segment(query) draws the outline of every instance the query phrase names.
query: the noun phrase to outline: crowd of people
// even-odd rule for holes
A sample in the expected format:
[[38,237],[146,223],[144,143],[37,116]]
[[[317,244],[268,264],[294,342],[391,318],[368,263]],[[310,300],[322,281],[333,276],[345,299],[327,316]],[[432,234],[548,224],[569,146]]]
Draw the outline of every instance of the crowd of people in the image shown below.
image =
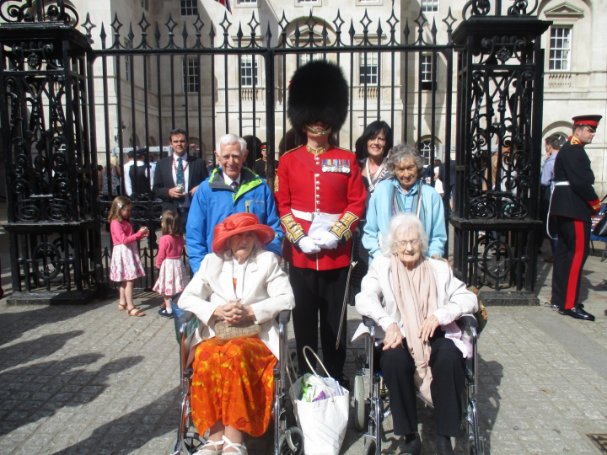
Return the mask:
[[[468,353],[455,323],[460,316],[477,311],[477,297],[454,275],[444,257],[447,237],[442,196],[423,176],[423,159],[413,146],[394,143],[391,127],[381,120],[370,123],[356,142],[356,153],[337,147],[335,138],[348,113],[348,87],[339,66],[323,61],[312,61],[296,70],[289,85],[288,116],[301,142],[281,156],[272,190],[266,181],[268,144],[230,134],[220,137],[215,148],[215,166],[209,171],[204,161],[187,156],[187,132],[178,128],[170,132],[171,155],[157,162],[152,185],[154,195],[163,200],[162,231],[156,263],[160,275],[153,289],[163,297],[161,316],[176,317],[187,310],[199,318],[192,390],[192,419],[200,434],[209,433],[208,441],[197,453],[203,455],[245,453],[244,434],[255,436],[265,433],[270,419],[273,390],[273,368],[278,356],[276,316],[282,309],[292,310],[299,372],[309,370],[301,354],[304,346],[320,349],[330,375],[346,387],[350,386],[344,372],[347,345],[344,307],[353,258],[364,264],[362,281],[355,299],[358,312],[373,319],[379,327],[381,347],[379,355],[392,406],[395,434],[404,453],[420,454],[421,443],[417,429],[415,390],[435,406],[438,454],[453,454],[449,437],[460,436],[461,403],[459,399],[464,385],[464,361]],[[578,288],[570,289],[583,266],[586,223],[598,199],[591,189],[592,179],[577,166],[573,176],[565,159],[590,140],[575,129],[581,122],[575,121],[573,138],[563,146],[554,164],[554,180],[557,187],[547,216],[555,218],[558,234],[555,253],[562,265],[555,269],[553,304],[566,315],[590,319],[577,302]],[[120,283],[120,307],[130,316],[144,315],[133,303],[133,281],[143,274],[136,247],[137,241],[150,234],[145,226],[134,233],[129,218],[132,205],[126,196],[115,197],[110,212],[113,249],[110,279]],[[573,201],[586,204],[578,224],[565,206]],[[182,261],[186,247],[191,280]],[[261,153],[256,160],[249,157],[252,147]],[[433,171],[440,180],[440,162]],[[580,125],[596,128],[598,121]],[[236,327],[240,336],[231,335]]]

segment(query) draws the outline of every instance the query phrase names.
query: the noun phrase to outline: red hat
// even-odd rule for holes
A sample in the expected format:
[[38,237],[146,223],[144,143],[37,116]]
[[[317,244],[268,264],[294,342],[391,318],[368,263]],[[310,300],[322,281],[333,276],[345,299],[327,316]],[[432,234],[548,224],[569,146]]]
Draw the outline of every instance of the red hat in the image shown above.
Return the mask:
[[602,119],[602,115],[583,115],[577,116],[572,118],[574,126],[590,126],[594,128],[597,128],[600,120]]
[[273,229],[266,225],[260,224],[257,215],[250,213],[237,213],[228,217],[222,222],[216,225],[214,229],[214,236],[212,244],[212,248],[213,252],[218,254],[223,252],[226,248],[229,239],[233,236],[247,232],[253,232],[262,245],[266,245],[274,239],[275,235]]

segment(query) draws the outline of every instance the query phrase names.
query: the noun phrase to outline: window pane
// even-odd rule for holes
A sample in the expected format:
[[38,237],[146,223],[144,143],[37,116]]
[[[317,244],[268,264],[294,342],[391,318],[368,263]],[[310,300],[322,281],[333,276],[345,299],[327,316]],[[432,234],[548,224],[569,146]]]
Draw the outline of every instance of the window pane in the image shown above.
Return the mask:
[[200,87],[200,63],[197,57],[184,58],[183,65],[184,92],[198,92]]
[[422,55],[420,60],[421,74],[421,82],[432,82],[432,55]]
[[438,12],[439,0],[422,0],[421,3],[421,8],[423,12]]
[[571,28],[565,27],[551,27],[550,36],[549,70],[569,70],[570,66],[570,53],[571,47],[570,38]]
[[364,54],[360,56],[360,84],[372,84],[377,85],[379,80],[378,75],[378,54]]
[[197,5],[197,0],[180,0],[181,10],[181,15],[186,16],[194,16],[198,14]]
[[257,73],[257,63],[253,56],[242,56],[241,61],[240,67],[240,71],[241,85],[243,86],[250,87],[258,84]]

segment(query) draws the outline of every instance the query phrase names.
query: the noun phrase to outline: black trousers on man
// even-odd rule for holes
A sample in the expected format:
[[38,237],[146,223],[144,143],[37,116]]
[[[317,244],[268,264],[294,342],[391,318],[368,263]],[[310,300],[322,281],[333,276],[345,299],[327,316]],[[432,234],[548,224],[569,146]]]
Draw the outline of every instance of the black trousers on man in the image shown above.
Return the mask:
[[[323,362],[331,376],[339,380],[343,380],[343,369],[346,357],[346,334],[345,317],[338,348],[335,347],[337,338],[347,277],[348,268],[320,271],[290,266],[289,273],[290,282],[295,296],[295,307],[293,311],[293,321],[296,343],[299,372],[309,371],[301,352],[304,346],[309,346],[316,352],[318,348],[318,326],[320,318],[320,337]],[[315,362],[310,358],[313,367]]]
[[579,292],[582,270],[589,253],[589,243],[591,223],[564,217],[556,217],[557,245],[554,257],[552,281],[552,292],[551,303],[557,305],[562,310],[568,310],[579,304]]
[[[435,335],[430,341],[431,349],[430,366],[433,377],[431,385],[431,392],[437,431],[439,435],[456,437],[461,435],[462,403],[462,396],[465,385],[465,360],[461,352],[450,339],[444,338],[444,332],[438,329]],[[380,358],[380,365],[389,394],[395,435],[402,436],[417,432],[418,421],[416,403],[416,387],[414,383],[415,364],[405,340],[402,347],[381,351]]]

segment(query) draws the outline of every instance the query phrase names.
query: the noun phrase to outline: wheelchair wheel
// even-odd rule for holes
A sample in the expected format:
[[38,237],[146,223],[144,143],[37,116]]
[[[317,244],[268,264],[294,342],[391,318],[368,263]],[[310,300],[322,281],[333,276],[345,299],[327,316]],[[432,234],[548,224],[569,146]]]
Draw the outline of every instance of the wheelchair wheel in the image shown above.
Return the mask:
[[187,431],[184,435],[183,439],[183,443],[188,454],[193,454],[203,445],[204,441],[202,437],[198,433],[194,431]]
[[368,455],[375,455],[376,453],[376,442],[374,441],[370,441],[367,447],[366,446],[365,454]]
[[298,427],[290,427],[280,436],[279,441],[279,455],[303,455],[304,442],[303,433]]
[[355,428],[359,431],[364,431],[367,426],[367,409],[366,402],[367,394],[365,390],[365,385],[364,376],[360,375],[356,375],[354,378],[354,388],[353,392],[354,398],[354,415],[355,419],[354,422]]

